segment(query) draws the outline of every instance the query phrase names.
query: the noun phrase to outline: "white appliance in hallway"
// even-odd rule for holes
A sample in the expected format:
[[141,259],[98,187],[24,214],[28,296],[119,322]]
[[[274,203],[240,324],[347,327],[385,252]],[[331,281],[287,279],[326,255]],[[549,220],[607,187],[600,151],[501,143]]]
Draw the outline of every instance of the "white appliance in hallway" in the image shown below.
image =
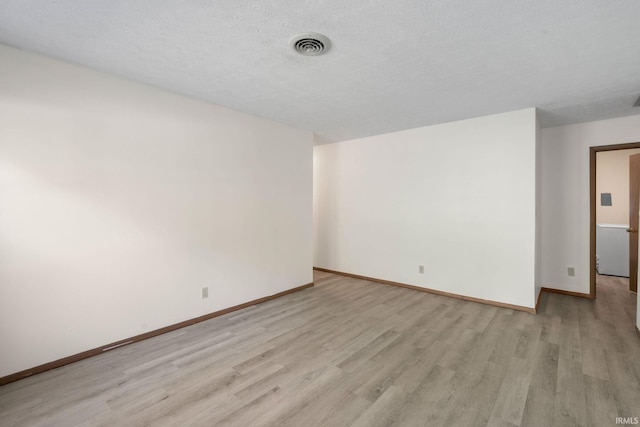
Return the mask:
[[628,225],[618,224],[597,224],[596,233],[596,268],[599,274],[616,276],[629,277],[629,243],[627,231]]

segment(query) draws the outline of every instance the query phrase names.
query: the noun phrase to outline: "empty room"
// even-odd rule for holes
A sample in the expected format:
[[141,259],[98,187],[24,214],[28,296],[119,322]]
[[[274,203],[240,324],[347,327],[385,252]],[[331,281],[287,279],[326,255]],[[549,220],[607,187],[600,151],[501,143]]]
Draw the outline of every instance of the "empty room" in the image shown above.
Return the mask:
[[637,293],[640,172],[640,3],[628,1],[537,2],[353,1],[58,1],[8,0],[0,1],[0,425],[5,426],[564,426],[610,426],[640,424],[640,312]]

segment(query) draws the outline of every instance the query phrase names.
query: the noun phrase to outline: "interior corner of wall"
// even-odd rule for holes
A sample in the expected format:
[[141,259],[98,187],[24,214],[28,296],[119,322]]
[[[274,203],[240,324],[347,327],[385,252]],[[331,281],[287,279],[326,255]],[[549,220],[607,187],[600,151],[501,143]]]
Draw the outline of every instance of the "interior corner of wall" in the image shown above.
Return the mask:
[[323,145],[332,143],[333,141],[316,133],[317,132],[312,132],[313,140],[313,146]]

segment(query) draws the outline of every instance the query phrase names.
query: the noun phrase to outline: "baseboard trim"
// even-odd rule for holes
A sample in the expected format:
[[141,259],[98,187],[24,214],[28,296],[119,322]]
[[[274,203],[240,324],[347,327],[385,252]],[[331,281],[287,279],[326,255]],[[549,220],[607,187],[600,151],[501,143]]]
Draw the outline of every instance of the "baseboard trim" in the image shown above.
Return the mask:
[[538,313],[539,309],[539,307],[542,295],[544,291],[542,287],[539,292],[536,301],[535,308],[535,312]]
[[571,296],[585,298],[590,299],[594,299],[590,294],[586,293],[582,293],[576,292],[557,289],[552,288],[542,287],[540,292],[545,292],[554,293]]
[[204,321],[235,311],[271,300],[314,286],[313,282],[293,288],[268,296],[260,298],[244,303],[207,314],[158,329],[108,344],[80,353],[69,356],[0,378],[0,386],[43,372],[76,362],[123,346],[137,342],[179,329]]
[[392,281],[365,276],[342,272],[318,267],[314,267],[315,270],[354,278],[378,283],[406,288],[415,290],[439,295],[478,303],[527,312],[532,314],[536,314],[536,308],[527,307],[478,298],[443,291]]

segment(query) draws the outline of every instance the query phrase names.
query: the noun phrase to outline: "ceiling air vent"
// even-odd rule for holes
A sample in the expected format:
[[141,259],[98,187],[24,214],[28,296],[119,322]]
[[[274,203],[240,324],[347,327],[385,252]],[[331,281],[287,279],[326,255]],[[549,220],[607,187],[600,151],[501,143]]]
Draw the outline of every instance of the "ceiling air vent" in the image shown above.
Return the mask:
[[328,51],[331,45],[330,41],[325,35],[314,33],[303,33],[294,37],[290,40],[290,44],[293,49],[299,53],[306,56],[316,56],[321,55]]

